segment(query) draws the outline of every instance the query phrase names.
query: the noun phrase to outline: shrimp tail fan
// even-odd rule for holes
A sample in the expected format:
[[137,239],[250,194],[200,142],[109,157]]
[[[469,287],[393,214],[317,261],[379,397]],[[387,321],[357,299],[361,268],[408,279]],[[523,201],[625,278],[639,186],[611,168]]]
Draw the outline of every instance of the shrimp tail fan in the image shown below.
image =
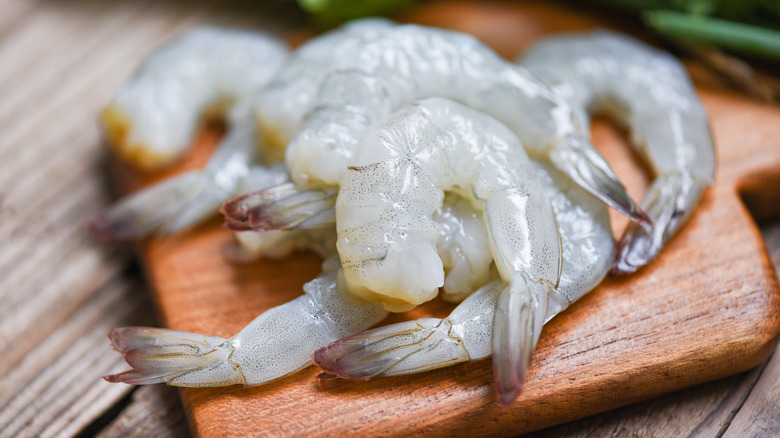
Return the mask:
[[219,207],[230,195],[213,182],[212,176],[207,171],[193,171],[178,176],[123,198],[93,218],[88,227],[91,233],[105,240],[122,241],[146,237],[153,234],[161,236],[173,233],[198,223],[217,211]]
[[134,369],[120,373],[104,376],[104,380],[113,383],[118,382],[137,385],[164,383],[174,386],[197,387],[222,386],[232,384],[246,384],[239,367],[228,361],[233,348],[228,340],[218,337],[173,330],[144,327],[125,327],[113,330],[109,336],[115,350],[121,353],[127,362]]
[[679,173],[671,173],[658,176],[648,190],[641,203],[641,207],[652,217],[652,225],[630,223],[618,245],[612,271],[613,274],[628,274],[634,272],[654,259],[666,243],[682,226],[686,222],[699,198],[708,185],[697,180],[691,176]]
[[335,225],[335,211],[336,191],[331,189],[317,190],[301,189],[291,183],[286,183],[242,195],[225,203],[219,211],[225,216],[227,227],[234,231],[258,231],[320,228]]

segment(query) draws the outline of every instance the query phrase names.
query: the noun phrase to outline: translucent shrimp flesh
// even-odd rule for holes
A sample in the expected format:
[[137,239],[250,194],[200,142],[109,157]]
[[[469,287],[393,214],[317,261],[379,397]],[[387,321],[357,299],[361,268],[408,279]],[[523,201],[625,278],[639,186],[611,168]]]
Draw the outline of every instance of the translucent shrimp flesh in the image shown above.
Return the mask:
[[89,228],[91,233],[107,240],[127,240],[141,238],[151,235],[164,236],[197,224],[214,215],[225,201],[242,193],[290,182],[287,170],[284,165],[259,166],[251,165],[258,159],[257,130],[254,119],[238,105],[233,111],[231,127],[206,165],[203,169],[187,172],[122,198],[92,219]]
[[707,115],[682,64],[669,54],[659,51],[629,37],[604,30],[587,34],[575,34],[545,38],[534,44],[518,61],[569,102],[577,114],[578,124],[588,127],[590,114],[602,111],[629,128],[633,147],[642,155],[655,173],[655,178],[639,206],[648,213],[653,225],[630,224],[620,241],[613,269],[615,273],[631,273],[651,261],[666,243],[684,224],[701,198],[706,187],[712,184],[715,170],[715,153]]
[[[314,363],[327,372],[343,378],[358,379],[415,373],[488,357],[493,353],[494,361],[501,360],[501,352],[493,349],[491,337],[498,298],[505,285],[501,279],[488,282],[467,298],[446,319],[427,318],[395,324],[375,329],[340,340],[319,349],[312,356]],[[547,308],[546,322],[596,286],[609,271],[615,247],[607,211],[602,203],[579,187],[548,162],[534,160],[533,164],[556,214],[562,243],[562,266],[559,287],[551,292]],[[508,387],[499,400],[509,405],[518,391]],[[482,246],[488,246],[485,239]]]
[[471,202],[482,215],[493,260],[506,286],[499,295],[493,332],[494,351],[501,351],[494,362],[502,396],[518,392],[546,315],[550,293],[558,286],[561,266],[561,243],[554,212],[521,143],[510,130],[492,117],[447,99],[432,98],[419,101],[396,112],[387,120],[369,129],[361,139],[350,161],[349,173],[342,179],[336,204],[337,245],[342,264],[344,282],[352,293],[381,303],[390,311],[406,310],[435,297],[444,282],[444,270],[437,246],[439,227],[432,214],[441,207],[445,191],[458,194]]
[[143,168],[160,167],[178,157],[189,144],[204,112],[224,112],[230,129],[203,170],[189,172],[124,198],[93,219],[90,226],[92,232],[106,239],[121,240],[145,237],[150,234],[165,235],[196,224],[213,215],[225,201],[244,192],[287,182],[286,170],[282,166],[261,167],[252,165],[261,161],[258,131],[250,102],[253,96],[270,81],[287,55],[287,50],[281,42],[261,34],[216,28],[199,28],[185,34],[150,56],[135,77],[118,90],[112,101],[103,112],[103,120],[109,141],[124,158]]
[[[166,383],[175,386],[220,386],[236,384],[255,385],[278,379],[308,366],[311,362],[311,355],[316,349],[334,341],[370,328],[386,316],[388,312],[379,304],[354,297],[338,281],[340,263],[335,253],[335,227],[320,232],[289,236],[289,232],[265,233],[243,232],[240,238],[250,240],[248,247],[259,246],[251,255],[278,257],[293,248],[305,245],[329,256],[324,261],[322,275],[304,286],[304,295],[263,313],[237,334],[229,339],[173,330],[145,327],[124,327],[112,331],[110,337],[115,349],[124,355],[132,370],[105,377],[107,381],[134,384]],[[489,279],[491,258],[483,255],[489,251],[484,230],[480,232],[476,214],[470,205],[454,197],[448,197],[434,217],[448,224],[439,235],[443,259],[456,261],[446,267],[446,273],[464,281],[457,286],[480,284],[476,289]],[[274,243],[252,241],[269,237]]]
[[105,376],[106,381],[133,384],[166,383],[173,386],[202,387],[240,384],[248,386],[256,385],[280,378],[306,367],[311,363],[310,356],[315,349],[335,340],[371,327],[388,315],[381,305],[357,299],[338,287],[337,274],[339,266],[337,257],[332,257],[323,262],[323,273],[317,278],[304,285],[304,295],[263,313],[230,339],[173,330],[144,327],[128,327],[116,329],[109,335],[114,348],[122,354],[133,369],[119,374]]
[[199,120],[208,112],[220,112],[231,107],[233,102],[254,95],[270,81],[287,56],[287,48],[278,39],[259,33],[211,27],[201,27],[184,34],[148,57],[133,79],[120,87],[101,115],[109,141],[121,156],[141,168],[150,169],[166,165],[179,156],[190,144]]
[[449,98],[493,116],[508,126],[520,139],[532,155],[545,156],[580,185],[637,222],[647,219],[635,206],[607,164],[589,143],[587,134],[566,102],[524,69],[505,61],[473,37],[455,32],[412,25],[398,25],[382,20],[361,20],[345,26],[314,40],[298,49],[258,99],[257,113],[261,126],[273,126],[276,143],[287,144],[286,159],[293,181],[301,185],[338,185],[346,170],[344,165],[361,134],[370,126],[388,117],[393,111],[415,100],[431,97]]

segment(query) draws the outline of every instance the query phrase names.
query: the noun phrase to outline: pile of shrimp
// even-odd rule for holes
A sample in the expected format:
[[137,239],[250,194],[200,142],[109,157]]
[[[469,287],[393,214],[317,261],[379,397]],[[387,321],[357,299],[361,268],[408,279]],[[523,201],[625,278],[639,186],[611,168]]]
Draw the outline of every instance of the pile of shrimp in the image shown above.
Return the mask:
[[[267,34],[205,27],[188,32],[147,58],[135,77],[118,90],[101,115],[108,139],[118,154],[145,171],[166,166],[183,154],[204,117],[222,116],[230,127],[207,165],[122,199],[91,221],[94,234],[120,240],[166,235],[199,224],[220,210],[242,246],[235,258],[282,257],[299,248],[312,248],[324,257],[321,275],[305,285],[301,297],[265,312],[230,339],[158,328],[130,327],[115,329],[109,337],[133,370],[104,377],[112,382],[185,386],[256,385],[280,378],[314,363],[331,375],[352,379],[415,373],[491,356],[499,401],[510,405],[519,394],[543,325],[612,273],[630,273],[649,263],[684,223],[713,179],[715,160],[707,116],[683,67],[673,57],[622,35],[606,32],[552,36],[536,43],[515,64],[501,58],[474,37],[451,31],[371,19],[355,21],[312,40],[293,52]],[[630,129],[632,143],[656,175],[641,204],[635,204],[589,139],[590,115],[603,112]],[[459,304],[447,318],[425,318],[369,330],[391,312],[406,311],[439,295]],[[616,208],[632,221],[617,245],[613,238],[606,207]]]

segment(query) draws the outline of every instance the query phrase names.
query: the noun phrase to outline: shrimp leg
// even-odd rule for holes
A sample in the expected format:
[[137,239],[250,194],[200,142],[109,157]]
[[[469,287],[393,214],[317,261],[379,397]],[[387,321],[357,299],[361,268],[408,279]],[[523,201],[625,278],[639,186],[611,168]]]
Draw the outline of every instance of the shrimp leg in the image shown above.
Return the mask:
[[367,329],[385,317],[388,313],[378,304],[360,301],[338,290],[336,275],[338,260],[331,258],[324,263],[325,270],[322,275],[304,286],[305,295],[265,312],[230,339],[172,330],[142,327],[128,327],[116,329],[109,335],[114,348],[122,354],[133,369],[119,374],[104,376],[106,381],[133,384],[166,383],[173,386],[200,387],[240,384],[248,386],[261,384],[288,375],[309,365],[311,352],[320,347],[345,336]]
[[715,168],[715,157],[711,133],[706,113],[682,65],[670,55],[656,50],[628,37],[605,31],[588,34],[551,37],[538,42],[518,61],[548,84],[571,104],[582,126],[588,126],[590,112],[604,112],[631,130],[632,145],[649,163],[656,176],[640,204],[654,224],[630,224],[620,241],[613,269],[613,273],[631,273],[651,261],[666,243],[681,227],[691,214],[707,186],[712,185]]

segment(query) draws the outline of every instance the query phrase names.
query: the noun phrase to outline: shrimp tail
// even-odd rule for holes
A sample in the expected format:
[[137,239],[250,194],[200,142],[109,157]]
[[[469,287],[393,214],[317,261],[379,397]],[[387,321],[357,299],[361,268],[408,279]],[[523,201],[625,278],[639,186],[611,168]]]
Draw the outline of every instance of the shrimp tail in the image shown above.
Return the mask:
[[458,363],[486,358],[491,354],[491,335],[497,298],[504,287],[504,282],[498,279],[488,283],[469,296],[445,319],[426,318],[389,325],[371,330],[339,340],[316,350],[312,356],[312,361],[329,375],[349,379],[365,379],[377,376],[389,376],[415,373],[450,366]]
[[234,348],[230,341],[223,338],[173,330],[144,327],[126,327],[113,330],[109,336],[115,350],[121,353],[127,362],[133,369],[122,373],[103,376],[104,380],[113,383],[119,382],[136,385],[166,383],[173,386],[196,387],[222,386],[233,384],[245,384],[245,380],[240,368],[228,360]]
[[257,130],[245,103],[235,104],[231,112],[232,126],[204,168],[179,175],[124,198],[95,217],[88,226],[92,234],[107,240],[127,240],[146,237],[152,234],[164,236],[198,224],[214,214],[224,202],[241,192],[278,184],[289,179],[283,166],[249,166],[256,156]]
[[335,211],[336,191],[331,189],[315,190],[303,190],[291,183],[285,183],[242,195],[225,203],[220,210],[226,221],[225,226],[234,231],[258,231],[320,228],[335,225]]
[[139,327],[127,327],[114,330],[109,336],[116,350],[122,354],[133,369],[123,373],[103,377],[106,381],[136,384],[166,383],[173,386],[206,387],[240,384],[250,386],[261,384],[289,375],[310,365],[310,355],[317,348],[354,332],[363,330],[375,324],[388,314],[380,304],[368,302],[359,302],[338,290],[336,270],[339,265],[337,258],[329,258],[323,265],[324,274],[304,285],[304,294],[293,300],[264,312],[229,339],[173,330]]
[[544,282],[533,283],[526,274],[522,273],[515,276],[511,284],[503,290],[498,298],[493,325],[492,343],[493,359],[493,371],[500,403],[504,406],[508,406],[519,396],[523,389],[525,377],[529,368],[534,349],[540,336],[547,305],[548,287]]
[[446,319],[428,318],[421,319],[394,324],[344,338],[319,349],[312,354],[312,361],[325,372],[346,379],[366,379],[382,375],[387,376],[409,374],[448,366],[471,360],[462,341],[452,329],[452,323]]
[[687,220],[708,184],[699,181],[690,175],[679,173],[660,174],[653,182],[642,201],[641,206],[651,216],[653,225],[639,225],[635,223],[629,224],[617,247],[616,255],[612,269],[612,274],[628,274],[634,272],[654,259],[661,249]]
[[124,198],[93,218],[88,227],[91,233],[103,239],[121,241],[145,237],[150,234],[167,235],[197,223],[214,213],[229,195],[213,183],[211,175],[204,171],[191,171]]
[[652,224],[652,218],[631,199],[623,185],[603,158],[588,141],[577,136],[572,136],[566,141],[557,142],[550,153],[550,159],[554,164],[568,175],[580,186],[584,188],[603,202],[629,218],[633,222],[637,224]]

